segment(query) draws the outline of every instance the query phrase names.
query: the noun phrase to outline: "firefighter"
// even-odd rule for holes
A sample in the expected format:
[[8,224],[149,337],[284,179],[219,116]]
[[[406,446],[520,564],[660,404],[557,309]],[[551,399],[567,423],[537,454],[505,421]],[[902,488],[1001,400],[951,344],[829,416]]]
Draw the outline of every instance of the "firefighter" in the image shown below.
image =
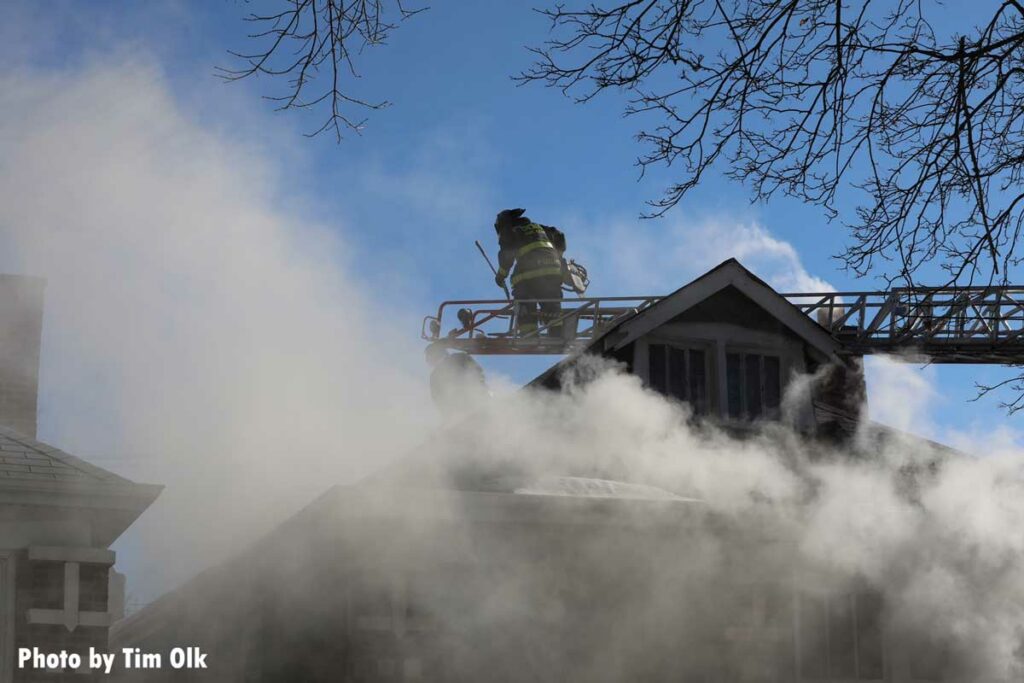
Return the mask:
[[499,240],[498,270],[494,279],[498,286],[504,288],[506,278],[511,271],[512,296],[514,300],[533,299],[547,299],[552,301],[524,303],[519,304],[517,326],[521,335],[536,331],[539,323],[548,324],[548,334],[561,337],[561,325],[554,323],[561,311],[563,268],[561,255],[552,240],[553,230],[561,241],[564,249],[564,235],[555,229],[547,229],[524,216],[525,209],[505,209],[498,213],[494,225]]

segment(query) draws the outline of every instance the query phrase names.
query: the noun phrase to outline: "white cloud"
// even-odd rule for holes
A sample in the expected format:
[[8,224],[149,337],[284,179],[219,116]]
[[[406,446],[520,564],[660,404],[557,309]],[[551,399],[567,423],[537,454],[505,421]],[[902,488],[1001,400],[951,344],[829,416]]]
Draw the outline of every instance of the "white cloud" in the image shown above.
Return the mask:
[[781,292],[807,292],[834,291],[834,287],[805,268],[795,247],[790,243],[775,236],[764,226],[754,221],[733,220],[726,217],[695,220],[671,217],[660,221],[628,223],[616,222],[605,228],[593,228],[578,220],[571,221],[570,247],[591,270],[596,285],[603,293],[612,294],[612,289],[633,294],[661,293],[672,290],[730,258],[736,258],[746,267]]

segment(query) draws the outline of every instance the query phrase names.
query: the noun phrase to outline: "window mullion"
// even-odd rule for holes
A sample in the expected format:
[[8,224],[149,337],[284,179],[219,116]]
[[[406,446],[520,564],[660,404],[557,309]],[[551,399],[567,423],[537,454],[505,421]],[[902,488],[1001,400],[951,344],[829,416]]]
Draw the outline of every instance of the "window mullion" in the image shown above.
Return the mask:
[[767,416],[767,410],[765,384],[765,357],[762,355],[758,355],[758,385],[760,396],[760,403],[762,407],[762,416]]
[[746,353],[738,353],[739,363],[739,374],[740,378],[739,382],[740,388],[741,417],[744,419],[749,419],[749,412],[747,396],[747,384],[745,375],[746,361]]
[[689,349],[681,349],[681,355],[683,359],[683,375],[680,380],[682,388],[683,399],[691,404],[691,408],[693,408],[692,398],[690,395],[690,364],[691,362]]
[[857,680],[861,680],[860,667],[859,627],[858,622],[857,595],[852,592],[849,598],[850,602],[850,608],[852,613],[853,629],[854,673]]

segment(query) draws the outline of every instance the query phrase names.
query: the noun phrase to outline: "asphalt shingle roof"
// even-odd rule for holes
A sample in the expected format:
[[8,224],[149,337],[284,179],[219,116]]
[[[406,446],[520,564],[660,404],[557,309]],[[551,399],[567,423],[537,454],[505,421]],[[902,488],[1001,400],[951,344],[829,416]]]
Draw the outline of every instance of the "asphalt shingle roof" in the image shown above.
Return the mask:
[[25,436],[6,427],[0,427],[0,484],[4,481],[17,480],[80,482],[118,484],[130,484],[131,482],[108,471],[90,464],[70,454]]

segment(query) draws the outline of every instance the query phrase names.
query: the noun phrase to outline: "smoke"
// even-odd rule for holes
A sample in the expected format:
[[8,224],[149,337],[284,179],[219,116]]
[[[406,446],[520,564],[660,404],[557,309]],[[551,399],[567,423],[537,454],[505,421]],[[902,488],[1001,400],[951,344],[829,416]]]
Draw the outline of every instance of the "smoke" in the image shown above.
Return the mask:
[[[504,488],[534,495],[615,498],[617,524],[602,516],[601,532],[585,527],[558,533],[532,550],[477,552],[507,558],[489,570],[486,588],[476,597],[483,605],[499,593],[508,610],[478,614],[462,635],[493,657],[505,656],[472,636],[474,632],[522,628],[533,647],[545,647],[539,624],[511,626],[516,607],[526,605],[555,611],[567,624],[544,637],[579,639],[588,659],[572,660],[566,680],[631,680],[668,670],[715,677],[746,667],[764,674],[793,660],[792,636],[795,618],[801,621],[802,675],[810,676],[820,664],[833,678],[860,667],[862,679],[882,678],[881,668],[922,679],[943,671],[948,680],[1019,680],[1024,673],[1024,533],[1024,455],[1018,451],[982,457],[952,451],[916,437],[867,423],[849,444],[795,437],[788,427],[764,425],[740,435],[693,423],[687,405],[667,401],[618,369],[586,363],[585,381],[573,382],[561,393],[526,391],[480,409],[407,465],[421,486],[425,472],[434,472],[442,489],[454,482],[501,481]],[[564,510],[551,512],[551,520],[571,526]],[[411,485],[398,470],[390,485]],[[576,597],[565,594],[565,579],[576,585]],[[448,614],[452,623],[464,623],[465,614]],[[678,655],[703,649],[707,657]],[[490,548],[492,541],[476,537],[475,543]],[[730,642],[714,636],[737,633]]]
[[[785,424],[720,429],[693,421],[688,407],[650,391],[637,378],[601,361],[585,361],[562,392],[524,391],[486,403],[359,487],[340,489],[316,502],[263,544],[174,598],[191,615],[182,622],[165,610],[169,633],[186,632],[219,656],[221,681],[252,670],[273,677],[295,665],[308,680],[331,680],[341,670],[413,675],[425,680],[566,681],[680,680],[1019,680],[1023,671],[1024,586],[1018,569],[1024,556],[1022,455],[1009,451],[980,459],[869,423],[847,443],[798,436]],[[317,648],[312,633],[357,647]],[[252,607],[250,573],[260,577],[261,605]],[[235,648],[231,647],[213,624],[228,624]],[[155,646],[158,641],[133,641],[130,627],[124,644]]]
[[932,405],[938,397],[934,387],[936,375],[934,366],[922,370],[912,363],[885,356],[875,356],[865,359],[865,370],[871,390],[868,406],[870,416],[900,430],[911,431],[920,434],[931,434],[937,431],[930,417]]
[[344,225],[319,225],[304,217],[286,195],[297,183],[281,177],[267,151],[188,119],[157,67],[138,54],[124,52],[87,67],[65,70],[11,69],[0,78],[0,146],[0,268],[47,277],[40,437],[131,479],[166,485],[166,490],[128,536],[139,565],[127,567],[133,592],[149,598],[242,546],[333,483],[351,481],[415,443],[430,418],[421,350],[411,344],[417,322],[376,303],[351,277]]
[[[192,122],[177,106],[157,68],[138,59],[66,72],[15,69],[0,77],[0,242],[3,268],[48,277],[44,343],[42,437],[126,476],[168,487],[133,531],[139,565],[125,568],[144,591],[171,585],[233,553],[327,487],[378,471],[376,483],[419,490],[462,482],[513,492],[551,514],[535,524],[475,525],[469,502],[447,501],[457,532],[424,521],[440,510],[412,492],[389,500],[404,517],[398,527],[353,533],[351,558],[372,575],[395,575],[416,566],[427,603],[457,631],[450,644],[468,671],[488,670],[492,681],[559,669],[564,680],[630,680],[720,672],[720,678],[756,677],[787,660],[772,654],[799,630],[809,660],[788,665],[846,675],[841,644],[834,664],[811,661],[826,630],[839,640],[856,613],[863,679],[879,667],[872,644],[884,634],[898,653],[937,653],[901,667],[941,665],[962,679],[1020,679],[1024,613],[1024,497],[1021,452],[1009,447],[992,457],[953,454],[904,435],[865,428],[850,450],[796,436],[784,426],[767,426],[738,435],[694,423],[685,406],[667,401],[612,367],[592,367],[559,395],[524,391],[478,405],[472,416],[436,435],[407,462],[393,459],[424,440],[431,415],[420,351],[397,342],[416,325],[378,302],[351,277],[343,231],[294,216],[278,188],[289,185],[266,156]],[[289,619],[313,618],[297,594],[340,558],[307,548],[273,567],[283,575],[259,601],[278,599]],[[803,270],[793,250],[753,225],[741,232],[776,269],[770,280],[784,289],[826,289]],[[229,610],[256,609],[251,598],[229,601],[227,587],[254,589],[229,572],[193,613],[203,622],[249,623]],[[926,405],[899,400],[908,385],[893,382],[892,400],[879,405],[907,427]],[[468,576],[447,571],[445,562],[468,557],[487,570]],[[339,592],[304,594],[310,602],[344,599]],[[332,657],[327,648],[308,652],[312,660]],[[584,522],[568,523],[582,509]]]

